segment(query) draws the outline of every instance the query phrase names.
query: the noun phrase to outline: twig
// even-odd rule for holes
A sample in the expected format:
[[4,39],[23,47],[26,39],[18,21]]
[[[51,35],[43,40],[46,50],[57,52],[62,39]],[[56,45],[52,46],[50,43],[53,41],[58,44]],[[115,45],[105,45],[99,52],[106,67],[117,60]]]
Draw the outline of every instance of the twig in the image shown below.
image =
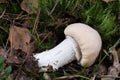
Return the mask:
[[94,77],[93,75],[92,80],[95,80],[96,76],[96,74],[94,74]]
[[21,17],[23,13],[23,12],[22,12],[14,19],[18,20],[20,16]]
[[9,32],[1,26],[0,25],[0,29],[1,29],[7,33]]
[[110,48],[109,47],[109,52],[111,52],[113,48],[116,48],[119,43],[120,45],[120,37],[115,44]]
[[22,11],[19,15],[18,14],[16,18],[14,18],[14,20],[12,21],[14,25],[15,20],[19,19],[19,18],[22,14],[23,13]]
[[120,80],[120,76],[116,76],[118,77],[111,75],[100,75],[102,76],[98,76],[96,77],[105,78],[117,78],[118,79],[119,78]]
[[119,43],[120,45],[120,37],[118,40],[114,45],[115,48]]
[[39,35],[38,37],[37,29],[39,21],[40,11],[40,10],[39,8],[37,16],[35,20],[34,26],[32,30],[32,33],[35,33],[37,37],[38,41],[39,39]]
[[51,15],[55,9],[59,1],[60,0],[57,0],[54,6],[50,12],[49,11],[48,15]]
[[[1,18],[4,20],[9,21],[7,22],[13,23],[13,21],[7,18]],[[14,22],[14,24],[22,26],[24,25],[18,22]]]
[[[10,46],[11,44],[10,51],[10,56],[12,56],[13,48],[13,40],[11,40]],[[10,26],[10,30],[12,28],[14,29],[14,24],[11,24]],[[8,33],[13,34],[14,34],[13,31],[9,30],[11,31]],[[11,35],[11,39],[13,39],[13,35]],[[9,39],[9,38],[8,37],[8,39]]]
[[38,10],[38,13],[35,20],[34,26],[32,32],[35,32],[37,28],[39,20],[40,10]]
[[80,78],[80,77],[85,79],[88,80],[92,80],[90,78],[80,75],[67,75],[69,76],[64,76],[53,79],[56,80],[60,80],[71,79],[76,78]]
[[1,19],[5,13],[6,9],[6,7],[3,12],[0,16]]
[[42,44],[45,39],[49,36],[51,32],[47,33],[47,34],[40,42],[40,46]]

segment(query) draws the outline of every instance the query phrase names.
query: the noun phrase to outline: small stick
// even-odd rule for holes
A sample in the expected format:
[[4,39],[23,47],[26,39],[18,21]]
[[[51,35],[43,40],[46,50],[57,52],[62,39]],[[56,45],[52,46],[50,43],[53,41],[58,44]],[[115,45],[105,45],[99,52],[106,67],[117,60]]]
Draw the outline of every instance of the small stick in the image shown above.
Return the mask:
[[50,12],[49,11],[48,15],[51,15],[55,9],[59,1],[60,0],[57,0],[54,6]]
[[90,78],[80,75],[67,75],[69,76],[64,76],[53,79],[56,80],[60,80],[71,79],[76,78],[80,78],[80,77],[85,79],[88,80],[92,80]]

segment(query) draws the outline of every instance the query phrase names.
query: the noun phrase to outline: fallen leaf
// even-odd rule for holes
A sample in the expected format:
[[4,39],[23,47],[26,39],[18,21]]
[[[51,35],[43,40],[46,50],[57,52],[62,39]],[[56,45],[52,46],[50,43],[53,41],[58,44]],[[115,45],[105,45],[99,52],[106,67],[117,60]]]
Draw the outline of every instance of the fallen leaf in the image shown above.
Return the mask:
[[12,26],[11,26],[9,35],[9,39],[11,46],[12,49],[18,50],[19,49],[23,51],[28,54],[32,53],[34,50],[34,41],[31,39],[33,39],[31,34],[30,34],[28,29],[26,28],[24,28],[18,27],[14,25]]
[[8,3],[8,0],[0,0],[0,3]]
[[21,9],[25,11],[29,14],[37,13],[38,9],[38,0],[23,0],[20,6],[21,6]]

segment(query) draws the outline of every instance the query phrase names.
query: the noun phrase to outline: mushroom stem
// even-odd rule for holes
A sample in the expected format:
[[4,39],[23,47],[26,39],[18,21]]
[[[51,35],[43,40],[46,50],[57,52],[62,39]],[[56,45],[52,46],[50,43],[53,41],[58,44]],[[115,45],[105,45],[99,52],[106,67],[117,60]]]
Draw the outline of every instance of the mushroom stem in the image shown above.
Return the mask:
[[40,67],[40,71],[48,71],[49,68],[47,67],[51,66],[53,70],[56,70],[61,67],[64,66],[64,65],[69,63],[73,61],[74,60],[76,60],[76,54],[78,51],[77,46],[78,48],[78,46],[75,40],[68,36],[67,36],[65,40],[62,41],[62,42],[52,49],[39,53],[34,55],[35,59],[38,60],[38,66]]

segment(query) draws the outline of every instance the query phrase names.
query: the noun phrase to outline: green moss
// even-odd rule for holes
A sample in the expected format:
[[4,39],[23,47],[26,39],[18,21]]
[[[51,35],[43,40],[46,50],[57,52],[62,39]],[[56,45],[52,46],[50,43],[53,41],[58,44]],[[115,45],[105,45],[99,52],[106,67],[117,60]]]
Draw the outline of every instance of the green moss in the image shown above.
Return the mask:
[[[118,33],[119,28],[120,29],[117,24],[116,22],[117,16],[117,11],[120,9],[118,8],[115,9],[116,6],[117,8],[118,3],[114,2],[108,3],[103,2],[98,0],[99,1],[96,1],[88,4],[92,4],[90,5],[84,10],[83,11],[82,15],[84,19],[83,18],[83,22],[85,22],[85,23],[90,25],[94,27],[94,28],[98,30],[98,31],[101,35],[103,42],[108,42],[105,44],[110,44],[116,40],[113,39],[113,35],[117,37],[115,34]],[[86,3],[85,7],[87,5]]]

